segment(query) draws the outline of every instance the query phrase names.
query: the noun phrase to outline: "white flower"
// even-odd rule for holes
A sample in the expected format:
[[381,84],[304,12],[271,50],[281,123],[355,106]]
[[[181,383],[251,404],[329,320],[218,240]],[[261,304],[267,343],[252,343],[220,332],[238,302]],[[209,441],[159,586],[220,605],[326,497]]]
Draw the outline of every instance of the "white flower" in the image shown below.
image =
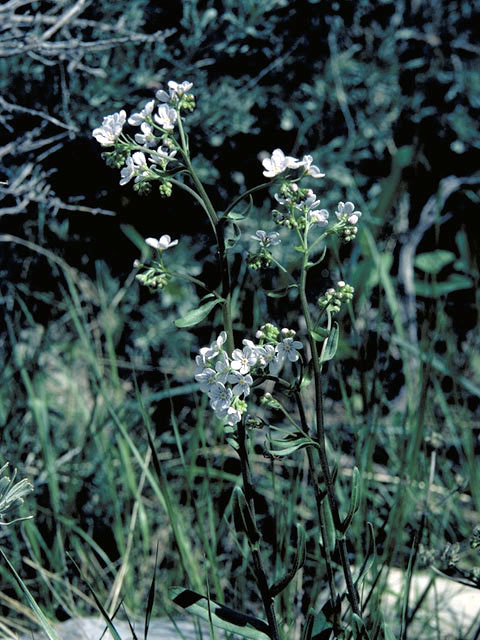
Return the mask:
[[195,375],[195,379],[200,383],[200,389],[204,392],[208,394],[212,389],[217,380],[216,379],[216,372],[212,368],[206,367],[202,372]]
[[314,158],[310,155],[305,155],[303,158],[302,163],[304,167],[306,174],[314,178],[321,178],[325,177],[325,173],[324,175],[317,166],[312,164]]
[[320,210],[313,210],[309,212],[309,218],[312,223],[317,224],[321,226],[326,226],[328,223],[329,213],[325,208]]
[[296,168],[302,165],[300,161],[290,156],[286,156],[281,149],[274,149],[270,158],[266,158],[261,162],[265,170],[262,174],[266,177],[274,177],[289,168]]
[[151,99],[139,113],[135,113],[131,115],[128,119],[128,123],[133,126],[137,126],[144,122],[148,116],[152,114],[155,105],[155,101]]
[[215,413],[218,419],[226,419],[227,425],[233,426],[238,423],[241,419],[242,414],[237,410],[230,406],[225,408],[216,410]]
[[206,357],[208,359],[215,357],[222,351],[223,347],[227,340],[227,335],[225,331],[222,331],[216,339],[210,346],[207,352]]
[[181,83],[177,83],[173,81],[168,81],[168,85],[170,92],[179,97],[183,96],[186,93],[193,87],[193,83],[186,81]]
[[357,224],[359,219],[362,214],[359,210],[355,210],[355,206],[352,202],[348,201],[344,203],[340,201],[337,206],[337,210],[335,213],[339,220],[346,216],[346,218],[349,224],[353,225]]
[[233,371],[228,377],[228,382],[233,385],[234,385],[232,390],[234,395],[237,396],[244,395],[244,397],[248,396],[250,392],[250,387],[253,383],[253,377],[249,374],[244,375],[237,371]]
[[157,164],[160,164],[165,167],[172,158],[174,158],[177,153],[176,149],[170,150],[164,146],[159,146],[155,152],[152,152],[151,157],[152,161]]
[[154,147],[157,143],[158,139],[155,135],[151,126],[147,122],[142,122],[140,126],[142,133],[135,134],[134,138],[137,143],[149,147]]
[[172,100],[176,100],[182,96],[192,88],[193,83],[186,81],[181,83],[177,83],[173,81],[169,81],[168,84],[169,89],[169,93],[163,90],[158,90],[156,93],[156,98],[161,102],[169,102]]
[[195,375],[199,374],[197,373],[202,373],[203,371],[206,367],[206,360],[205,355],[208,350],[208,348],[203,346],[200,350],[200,354],[195,357],[195,364],[196,364],[194,376]]
[[166,104],[161,104],[158,108],[157,114],[154,115],[154,119],[163,129],[168,130],[172,130],[178,117],[176,110]]
[[251,236],[251,238],[259,242],[261,246],[265,248],[271,245],[273,246],[280,244],[281,240],[278,232],[271,232],[267,234],[264,230],[256,230],[255,236]]
[[218,359],[215,365],[215,369],[217,373],[217,380],[225,384],[229,375],[231,371],[229,359],[227,354],[225,351],[221,351],[218,355]]
[[161,236],[158,240],[154,238],[148,237],[145,241],[148,245],[160,251],[164,251],[173,246],[178,245],[178,240],[172,241],[170,236],[167,234]]
[[320,200],[317,200],[316,196],[313,190],[309,189],[306,198],[297,204],[296,203],[295,208],[303,212],[306,212],[316,208],[320,204]]
[[277,352],[280,359],[283,360],[287,359],[292,362],[297,361],[299,357],[297,350],[303,348],[301,341],[296,341],[292,338],[285,338],[282,342],[277,345]]
[[220,411],[229,407],[231,403],[233,398],[233,394],[231,390],[226,388],[225,385],[219,382],[215,382],[215,383],[210,390],[209,395],[212,408],[216,411]]
[[135,168],[132,157],[130,155],[126,161],[126,165],[121,170],[121,174],[120,185],[124,185],[128,183],[135,175]]
[[279,371],[281,363],[281,360],[274,346],[270,344],[268,344],[263,347],[265,352],[263,356],[264,366],[268,365],[269,369],[269,373],[272,375],[277,375]]
[[102,126],[93,130],[92,135],[103,147],[113,146],[120,135],[126,120],[126,112],[122,109],[120,112],[109,115],[103,118]]
[[255,354],[249,347],[245,347],[243,350],[235,349],[232,354],[231,368],[238,371],[244,375],[248,373],[250,369],[250,367],[256,365],[257,358]]
[[137,173],[143,173],[148,170],[147,160],[145,154],[142,152],[136,152],[132,154],[133,164],[135,168]]

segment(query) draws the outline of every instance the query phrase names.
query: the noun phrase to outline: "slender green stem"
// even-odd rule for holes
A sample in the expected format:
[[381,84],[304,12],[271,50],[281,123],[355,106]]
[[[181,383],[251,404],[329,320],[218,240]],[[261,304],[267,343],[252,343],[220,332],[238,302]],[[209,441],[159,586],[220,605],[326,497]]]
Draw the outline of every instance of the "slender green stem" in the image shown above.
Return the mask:
[[[336,588],[334,580],[333,565],[328,539],[326,520],[322,503],[325,497],[325,493],[321,491],[316,471],[316,465],[311,447],[307,447],[307,455],[310,475],[313,487],[322,540],[322,551],[325,561],[330,594],[330,604],[334,612],[337,598]],[[308,434],[309,429],[302,400],[298,391],[295,396],[303,431]]]
[[233,325],[232,321],[231,304],[232,297],[230,272],[226,252],[223,226],[203,185],[195,171],[190,159],[187,140],[180,115],[178,116],[178,127],[181,144],[181,150],[187,170],[197,190],[195,194],[198,200],[202,200],[202,206],[206,212],[215,234],[218,249],[217,253],[218,257],[221,276],[222,288],[222,296],[224,300],[222,304],[224,326],[227,336],[226,349],[230,356],[234,348]]
[[236,207],[238,203],[239,203],[247,196],[257,191],[270,187],[272,185],[272,181],[268,183],[264,183],[253,188],[249,189],[241,194],[234,200],[232,202],[227,208],[224,213],[225,216]]
[[[312,333],[314,327],[306,295],[306,280],[308,255],[305,251],[304,260],[301,272],[301,278],[299,290],[302,309],[305,319],[312,358],[315,392],[315,407],[319,461],[326,488],[329,504],[336,530],[340,530],[341,522],[330,469],[326,451],[323,406],[323,398],[320,363],[318,355],[317,344],[313,338]],[[349,599],[354,613],[361,616],[358,595],[353,580],[349,564],[345,538],[337,541]]]
[[[258,544],[250,544],[254,567],[254,572],[258,588],[259,589],[268,623],[272,640],[280,640],[280,634],[274,606],[274,601],[270,594],[270,591],[264,568]],[[247,448],[246,443],[246,433],[245,426],[242,419],[237,425],[237,434],[239,447],[238,452],[240,460],[244,493],[254,520],[255,518],[254,492]]]

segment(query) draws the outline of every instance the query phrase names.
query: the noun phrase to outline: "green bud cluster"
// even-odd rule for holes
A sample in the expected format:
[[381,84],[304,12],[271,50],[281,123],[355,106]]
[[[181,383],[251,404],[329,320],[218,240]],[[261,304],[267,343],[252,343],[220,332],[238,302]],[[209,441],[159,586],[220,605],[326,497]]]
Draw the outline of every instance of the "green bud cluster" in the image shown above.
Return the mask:
[[355,239],[356,235],[358,231],[358,226],[348,225],[341,229],[340,235],[342,239],[346,242],[349,242]]
[[337,313],[340,311],[342,303],[351,301],[353,297],[354,288],[343,281],[339,281],[337,284],[337,289],[333,288],[329,288],[324,295],[320,296],[317,303],[322,309],[327,309],[332,313]]
[[121,169],[124,165],[127,158],[129,154],[128,149],[127,151],[123,151],[119,149],[115,149],[114,151],[110,152],[105,152],[101,154],[102,158],[109,167],[116,169]]
[[278,342],[278,338],[280,331],[276,326],[271,323],[267,323],[262,325],[256,335],[256,337],[269,343],[275,344]]
[[159,186],[159,192],[162,197],[170,197],[172,194],[172,184],[170,181],[166,180],[162,180],[160,185]]
[[261,398],[261,404],[262,404],[273,409],[279,409],[281,406],[279,402],[273,398],[272,394],[268,392]]
[[144,181],[137,182],[133,184],[133,190],[142,196],[149,195],[152,189],[151,184],[149,181],[144,180]]
[[[154,263],[154,265],[148,268],[145,272],[139,273],[136,275],[136,279],[142,284],[149,287],[152,290],[163,289],[168,282],[169,276],[165,268],[158,263]],[[143,266],[142,264],[137,266]]]
[[196,104],[195,103],[195,98],[193,94],[185,94],[180,98],[179,103],[179,109],[189,112],[192,112],[195,108]]
[[267,251],[263,250],[257,254],[249,252],[246,259],[247,263],[249,267],[255,270],[259,270],[268,268],[271,264],[271,256]]

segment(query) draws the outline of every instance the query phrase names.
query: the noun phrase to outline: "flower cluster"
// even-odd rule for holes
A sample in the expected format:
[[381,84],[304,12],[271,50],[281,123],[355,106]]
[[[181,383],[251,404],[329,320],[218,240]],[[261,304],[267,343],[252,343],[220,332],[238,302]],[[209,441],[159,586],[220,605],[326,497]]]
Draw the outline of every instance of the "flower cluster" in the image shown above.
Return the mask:
[[[261,342],[257,344],[247,339],[243,340],[243,349],[234,349],[230,357],[224,347],[227,339],[224,330],[211,345],[200,349],[200,354],[195,357],[196,369],[195,378],[200,384],[200,389],[208,395],[211,407],[217,417],[232,426],[240,421],[247,408],[246,398],[249,394],[255,375],[277,375],[285,361],[296,362],[300,356],[298,350],[303,348],[302,342],[294,339],[295,332],[287,329],[272,331],[270,324],[256,333]],[[281,334],[281,340],[277,339]],[[272,340],[273,335],[277,336]]]
[[353,297],[354,288],[343,281],[338,281],[337,288],[329,288],[324,295],[319,298],[317,302],[320,307],[324,310],[327,309],[332,313],[336,313],[340,311],[342,303],[351,301]]
[[134,263],[134,267],[140,269],[144,267],[145,271],[141,272],[136,275],[136,279],[144,285],[149,287],[152,290],[162,289],[168,282],[170,276],[163,263],[162,255],[164,251],[178,244],[178,240],[172,240],[168,234],[164,234],[158,239],[150,237],[145,240],[146,244],[157,250],[158,260],[154,260],[148,267],[137,260]]
[[319,209],[320,201],[312,189],[300,188],[296,182],[285,182],[281,185],[279,193],[274,196],[277,201],[284,209],[284,211],[274,210],[273,212],[274,220],[277,224],[301,230],[317,225],[321,227],[328,225],[329,214],[326,209]]
[[358,231],[358,227],[356,226],[362,214],[361,211],[355,210],[355,206],[352,202],[349,201],[345,202],[339,202],[335,214],[340,222],[342,223],[342,228],[341,233],[346,242],[354,239]]
[[[132,114],[128,119],[128,124],[134,127],[139,127],[140,131],[132,138],[123,133],[123,128],[127,119],[125,110],[105,117],[101,126],[93,130],[93,137],[104,147],[113,147],[113,150],[104,154],[107,163],[121,170],[120,184],[124,185],[134,179],[134,189],[140,193],[149,193],[152,180],[160,180],[160,194],[168,197],[171,193],[171,183],[165,175],[168,165],[174,160],[179,150],[179,146],[172,134],[179,120],[181,111],[192,111],[195,106],[194,96],[189,92],[193,85],[189,82],[177,83],[171,80],[168,84],[168,92],[162,89],[157,91],[154,99],[148,101],[140,111]],[[176,168],[181,168],[177,161]]]
[[325,176],[316,165],[312,165],[313,159],[311,155],[305,155],[301,161],[291,156],[285,156],[282,150],[277,148],[272,152],[271,156],[262,160],[262,164],[264,168],[263,175],[266,177],[272,178],[289,169],[295,169],[303,167],[303,175],[308,175],[314,178],[321,178]]
[[269,247],[280,244],[281,240],[278,232],[273,232],[267,233],[263,230],[257,230],[255,235],[250,237],[254,240],[259,243],[259,250],[255,252],[249,252],[247,256],[247,262],[250,267],[254,269],[260,269],[269,267],[271,263],[272,258]]

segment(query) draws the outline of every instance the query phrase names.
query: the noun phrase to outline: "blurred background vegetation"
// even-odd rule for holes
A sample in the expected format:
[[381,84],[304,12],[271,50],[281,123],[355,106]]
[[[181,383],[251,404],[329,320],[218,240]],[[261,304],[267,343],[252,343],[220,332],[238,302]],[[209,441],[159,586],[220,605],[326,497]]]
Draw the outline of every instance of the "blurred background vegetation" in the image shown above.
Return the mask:
[[[168,257],[171,268],[215,277],[208,226],[200,211],[182,192],[161,200],[156,193],[143,198],[119,184],[119,173],[106,167],[91,132],[105,115],[124,109],[131,114],[169,80],[193,82],[198,107],[187,121],[193,158],[219,211],[243,190],[262,181],[259,153],[279,147],[291,155],[310,153],[327,176],[317,189],[327,209],[349,198],[364,212],[357,242],[336,248],[330,260],[311,280],[312,297],[341,278],[355,287],[354,313],[343,313],[340,350],[326,377],[329,438],[341,469],[357,464],[368,479],[351,553],[361,562],[368,519],[374,526],[380,556],[390,565],[406,566],[415,535],[432,551],[467,540],[479,518],[480,359],[478,334],[480,102],[480,4],[478,0],[349,2],[265,0],[191,0],[160,4],[151,0],[7,1],[0,9],[0,326],[0,466],[7,460],[35,485],[24,509],[36,517],[16,528],[0,530],[0,543],[46,612],[60,619],[92,610],[83,582],[88,578],[111,608],[123,598],[129,611],[141,612],[153,573],[157,543],[163,580],[157,606],[164,611],[167,585],[183,584],[204,590],[201,566],[212,572],[216,596],[240,605],[245,565],[238,562],[223,514],[239,467],[217,430],[202,423],[203,401],[193,393],[191,355],[212,337],[210,324],[192,332],[176,331],[172,321],[191,308],[201,292],[174,282],[159,295],[139,288],[131,269],[144,237],[167,233],[181,241]],[[289,300],[265,300],[248,294],[276,276],[246,274],[243,245],[232,256],[239,289],[236,328],[242,338],[267,320],[294,327],[297,315]],[[5,568],[0,566],[0,605],[3,618],[27,616],[21,595]],[[164,479],[152,477],[145,422],[151,423],[164,469]],[[271,198],[258,196],[250,228],[270,229]],[[436,452],[435,489],[425,507],[414,494],[431,470],[432,450]],[[204,540],[170,527],[171,518],[207,522]],[[266,537],[271,509],[264,503]],[[216,555],[225,565],[211,568]],[[295,473],[286,463],[284,478]],[[79,578],[71,558],[84,572]],[[397,488],[408,477],[409,489]]]

